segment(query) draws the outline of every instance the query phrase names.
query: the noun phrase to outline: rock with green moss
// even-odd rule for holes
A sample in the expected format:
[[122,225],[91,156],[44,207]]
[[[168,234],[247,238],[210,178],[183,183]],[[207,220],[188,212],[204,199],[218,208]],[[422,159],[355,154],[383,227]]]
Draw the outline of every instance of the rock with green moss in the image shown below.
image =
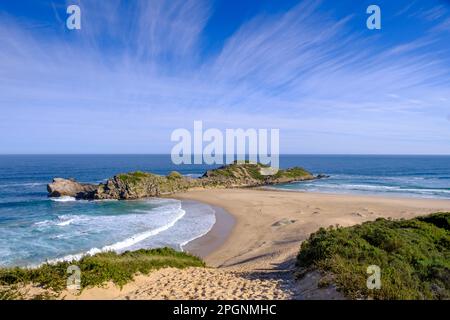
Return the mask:
[[226,187],[249,187],[269,185],[316,179],[312,174],[302,168],[296,167],[284,170],[283,169],[275,170],[267,166],[257,163],[240,163],[237,162],[212,170],[206,172],[201,178],[211,182],[211,184],[217,183]]
[[[57,184],[53,183],[48,186],[49,192],[49,196],[57,196],[61,194],[75,197],[78,199],[137,199],[149,197],[155,197],[184,191],[195,188],[220,188],[243,187],[252,187],[315,179],[313,175],[302,168],[296,167],[284,170],[275,170],[267,166],[257,163],[240,163],[236,162],[216,169],[207,171],[201,178],[195,179],[183,176],[179,173],[174,171],[165,176],[139,171],[127,173],[119,174],[98,185],[89,185],[89,188],[84,193],[82,186],[86,186],[70,180],[77,188],[69,188],[65,185]],[[60,185],[65,190],[59,190]],[[73,195],[69,192],[73,189]]]
[[105,183],[99,185],[97,190],[93,195],[93,199],[137,199],[149,197],[156,197],[161,195],[184,191],[195,186],[196,184],[194,179],[190,179],[173,173],[167,176],[163,176],[150,173],[142,172],[138,171],[124,174],[120,174],[110,179]]

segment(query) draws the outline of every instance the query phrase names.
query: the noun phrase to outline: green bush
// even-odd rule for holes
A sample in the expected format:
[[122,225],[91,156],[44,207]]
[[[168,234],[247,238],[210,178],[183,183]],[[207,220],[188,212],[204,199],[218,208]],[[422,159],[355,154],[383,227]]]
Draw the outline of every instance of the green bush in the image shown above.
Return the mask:
[[152,174],[144,172],[138,171],[134,172],[128,173],[118,175],[118,178],[125,183],[137,183],[141,181],[142,179],[147,178],[152,176]]
[[[394,220],[379,219],[356,226],[321,229],[310,236],[308,240],[302,243],[300,252],[297,257],[297,264],[300,276],[306,274],[309,270],[318,269],[329,276],[331,274],[338,289],[351,298],[400,299],[450,299],[450,232],[449,227],[450,213],[437,213],[428,216],[407,220]],[[372,290],[367,288],[366,281],[369,276],[366,272],[369,265],[378,265],[381,269],[381,288]]]
[[284,170],[279,170],[275,175],[276,178],[286,177],[291,178],[295,178],[307,176],[311,175],[309,172],[304,169],[300,167],[295,167]]
[[[134,275],[139,273],[146,274],[153,270],[165,267],[183,268],[192,266],[197,267],[204,267],[205,265],[201,259],[186,253],[176,251],[170,248],[161,248],[159,249],[142,249],[135,251],[127,251],[121,254],[110,252],[101,253],[91,256],[86,256],[78,261],[66,262],[59,262],[55,264],[44,264],[39,267],[34,269],[17,268],[4,268],[0,269],[0,286],[11,286],[32,283],[39,286],[57,291],[63,290],[66,286],[66,282],[68,277],[67,268],[71,265],[75,265],[79,267],[81,271],[81,284],[82,288],[100,285],[110,280],[121,287],[132,279]],[[7,290],[3,293],[6,297]],[[10,291],[7,295],[11,295]]]
[[167,176],[168,179],[175,180],[183,178],[183,177],[180,173],[176,171],[171,171],[173,172],[170,172]]

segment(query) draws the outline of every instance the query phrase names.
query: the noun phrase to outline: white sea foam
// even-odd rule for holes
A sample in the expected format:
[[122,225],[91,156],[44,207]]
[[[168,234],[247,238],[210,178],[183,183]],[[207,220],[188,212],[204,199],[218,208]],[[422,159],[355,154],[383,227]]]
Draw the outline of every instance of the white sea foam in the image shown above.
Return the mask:
[[368,185],[362,184],[341,184],[337,185],[329,184],[324,184],[319,187],[326,187],[334,189],[345,189],[359,191],[357,190],[368,191],[394,192],[416,193],[420,194],[429,193],[450,193],[450,190],[445,189],[427,188],[418,188],[408,187],[408,188],[397,186]]
[[71,224],[75,222],[84,221],[82,220],[87,220],[90,218],[87,216],[65,215],[60,215],[62,216],[58,216],[56,220],[45,220],[34,223],[34,225],[39,227],[48,226],[66,226]]
[[[422,187],[420,188],[385,185],[362,184],[352,183],[341,183],[307,182],[308,183],[300,182],[296,182],[285,186],[282,185],[278,186],[271,186],[267,188],[289,191],[306,191],[321,192],[344,193],[358,192],[381,193],[401,194],[403,195],[428,197],[441,197],[445,194],[450,194],[450,189],[426,188]],[[294,185],[294,188],[288,187]]]
[[101,251],[115,251],[123,249],[131,246],[148,238],[156,235],[174,226],[176,222],[182,218],[185,215],[186,211],[180,208],[179,213],[171,222],[161,227],[138,234],[109,246],[106,246],[101,249]]
[[75,219],[68,219],[70,220],[66,220],[59,223],[56,223],[56,225],[60,226],[64,226],[69,225],[75,221]]
[[33,224],[35,226],[45,226],[50,224],[53,222],[50,220],[42,220],[44,221],[40,221]]
[[51,198],[50,199],[51,201],[60,202],[69,202],[76,201],[76,198],[75,197],[67,196],[61,196],[63,197]]
[[48,184],[43,182],[41,183],[35,182],[31,182],[29,183],[22,183],[4,184],[0,184],[0,188],[18,187],[33,187],[40,186]]
[[76,254],[67,255],[61,258],[53,259],[46,261],[52,264],[63,261],[69,261],[78,260],[87,255],[93,255],[101,252],[105,252],[112,251],[119,252],[144,240],[160,233],[173,227],[185,214],[185,210],[181,209],[181,204],[179,204],[176,217],[166,224],[160,227],[137,234],[123,240],[110,245],[105,246],[101,248],[92,248],[85,252]]
[[180,244],[180,250],[183,251],[184,251],[184,247],[189,243],[197,239],[202,237],[208,233],[212,228],[216,222],[216,217],[215,210],[210,207],[213,212],[213,222],[211,225],[211,227],[204,232],[199,234],[199,235],[193,237],[188,240],[184,241],[181,243]]

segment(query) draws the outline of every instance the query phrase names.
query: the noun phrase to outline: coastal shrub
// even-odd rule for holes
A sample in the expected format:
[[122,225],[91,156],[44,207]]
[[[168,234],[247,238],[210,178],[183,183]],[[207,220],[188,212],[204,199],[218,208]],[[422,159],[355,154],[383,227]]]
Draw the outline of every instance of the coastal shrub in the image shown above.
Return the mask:
[[284,170],[279,170],[275,175],[275,177],[283,177],[294,178],[299,177],[306,176],[310,175],[310,173],[304,169],[300,167],[295,167]]
[[11,288],[0,288],[0,300],[17,300],[22,298],[22,296],[15,286]]
[[[318,269],[327,277],[331,276],[337,288],[350,298],[401,299],[450,299],[450,231],[449,227],[450,213],[438,213],[409,220],[394,220],[378,219],[374,221],[351,227],[331,227],[327,229],[322,228],[310,236],[308,240],[303,242],[297,258],[297,265],[300,277],[312,269]],[[366,282],[369,275],[366,273],[368,265],[378,265],[381,270],[381,288],[371,290],[367,288]]]
[[214,170],[210,171],[209,172],[210,176],[213,177],[225,177],[229,178],[231,177],[235,177],[234,173],[238,167],[238,165],[233,164],[231,165],[223,166]]
[[181,179],[183,177],[180,173],[176,171],[174,171],[170,172],[167,176],[167,178],[172,180]]
[[245,169],[246,169],[249,174],[253,179],[260,180],[264,180],[265,178],[266,177],[261,174],[261,166],[255,165],[246,165]]
[[[81,271],[81,284],[82,288],[99,285],[111,281],[120,286],[122,286],[134,278],[137,273],[146,274],[153,270],[165,267],[185,268],[186,267],[204,267],[205,265],[201,259],[186,253],[176,251],[170,248],[161,248],[157,249],[142,249],[134,251],[129,251],[119,254],[112,252],[99,253],[92,256],[85,256],[78,261],[64,262],[59,262],[55,264],[44,264],[37,268],[32,269],[20,268],[4,268],[0,269],[0,287],[32,283],[46,289],[51,289],[58,292],[65,288],[68,276],[67,269],[70,265],[75,265],[79,267]],[[11,296],[11,291],[7,294]]]
[[139,171],[135,171],[137,172],[133,172],[124,174],[119,174],[118,177],[121,180],[126,183],[137,183],[143,179],[143,178],[147,178],[151,176],[151,174],[149,173]]

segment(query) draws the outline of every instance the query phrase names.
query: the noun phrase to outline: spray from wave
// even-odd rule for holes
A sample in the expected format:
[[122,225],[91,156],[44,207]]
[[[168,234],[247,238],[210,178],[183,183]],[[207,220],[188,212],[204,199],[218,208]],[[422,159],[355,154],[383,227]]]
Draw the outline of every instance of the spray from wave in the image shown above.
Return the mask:
[[51,201],[58,202],[68,202],[77,201],[74,197],[66,196],[61,196],[63,197],[51,198],[50,199]]

